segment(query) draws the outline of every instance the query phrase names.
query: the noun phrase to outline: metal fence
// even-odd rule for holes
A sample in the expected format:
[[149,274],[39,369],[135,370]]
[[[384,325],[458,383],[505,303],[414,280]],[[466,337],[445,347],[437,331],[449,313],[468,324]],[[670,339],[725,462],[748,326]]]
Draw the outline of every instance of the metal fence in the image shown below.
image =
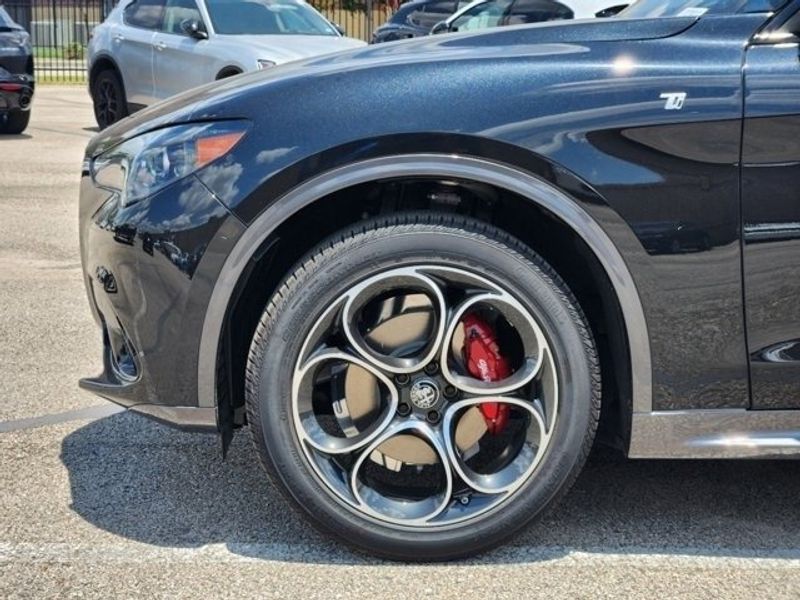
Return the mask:
[[[37,80],[48,82],[83,82],[86,78],[86,49],[93,28],[104,20],[118,0],[0,0],[13,19],[24,27],[31,35],[34,52]],[[348,36],[369,41],[373,30],[387,20],[396,8],[398,0],[309,0],[311,4],[329,19],[342,27]]]

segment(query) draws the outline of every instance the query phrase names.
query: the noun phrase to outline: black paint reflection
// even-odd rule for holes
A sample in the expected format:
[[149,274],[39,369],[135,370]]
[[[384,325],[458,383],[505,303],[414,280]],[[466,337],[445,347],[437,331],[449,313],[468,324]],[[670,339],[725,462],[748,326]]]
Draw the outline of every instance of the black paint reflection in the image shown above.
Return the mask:
[[748,50],[745,74],[746,98],[743,143],[742,206],[744,233],[744,265],[748,336],[750,351],[753,404],[755,408],[775,409],[800,408],[800,364],[797,360],[797,341],[800,337],[800,304],[797,291],[800,278],[800,64],[796,45],[757,46]]
[[214,220],[224,216],[228,213],[200,182],[192,177],[170,187],[154,197],[140,201],[128,207],[122,207],[118,196],[114,197],[99,210],[94,221],[98,228],[112,232],[114,241],[129,246],[134,246],[137,238],[144,253],[152,258],[157,252],[188,278],[192,277],[208,243],[207,230]]

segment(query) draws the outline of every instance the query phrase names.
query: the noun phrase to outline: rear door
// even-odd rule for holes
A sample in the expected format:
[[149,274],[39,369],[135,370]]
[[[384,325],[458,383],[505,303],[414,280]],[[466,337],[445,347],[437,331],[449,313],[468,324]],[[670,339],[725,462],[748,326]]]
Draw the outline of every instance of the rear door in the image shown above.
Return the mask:
[[800,46],[797,38],[787,37],[792,33],[800,33],[800,19],[794,17],[783,31],[784,37],[766,38],[748,49],[745,68],[745,114],[742,157],[742,208],[744,249],[743,254],[746,318],[751,377],[753,408],[768,409],[800,408]]
[[161,25],[165,0],[134,0],[123,11],[123,25],[115,27],[111,34],[112,53],[120,67],[128,103],[148,105],[155,101],[153,70],[153,38]]
[[[202,40],[190,36],[183,31],[181,23],[186,20],[195,20],[202,24],[203,19],[195,0],[166,0],[164,15],[161,30],[153,37],[155,93],[157,98],[163,99],[213,80],[212,66],[214,61],[209,55],[209,40]],[[207,27],[203,24],[203,31],[207,31]]]

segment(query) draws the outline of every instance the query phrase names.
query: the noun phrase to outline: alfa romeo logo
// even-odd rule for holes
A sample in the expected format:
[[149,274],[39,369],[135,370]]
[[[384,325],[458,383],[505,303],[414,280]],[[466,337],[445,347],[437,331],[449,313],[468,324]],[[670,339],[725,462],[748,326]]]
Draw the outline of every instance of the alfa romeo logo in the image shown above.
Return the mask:
[[439,396],[439,392],[435,383],[429,380],[421,380],[414,383],[410,391],[410,401],[417,407],[424,410],[432,408],[437,403]]

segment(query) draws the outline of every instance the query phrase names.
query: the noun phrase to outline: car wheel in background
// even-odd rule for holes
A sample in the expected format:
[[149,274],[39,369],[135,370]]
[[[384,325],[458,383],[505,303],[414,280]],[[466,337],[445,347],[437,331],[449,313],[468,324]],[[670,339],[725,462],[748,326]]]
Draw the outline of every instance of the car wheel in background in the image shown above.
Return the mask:
[[247,366],[247,411],[254,442],[268,473],[297,508],[317,526],[357,548],[396,560],[441,560],[462,557],[494,547],[516,533],[567,490],[577,476],[590,450],[599,416],[599,372],[593,339],[578,304],[559,276],[537,255],[513,237],[484,223],[456,216],[413,212],[370,222],[329,239],[301,261],[270,300],[254,335]]
[[221,70],[215,79],[220,80],[225,79],[231,77],[242,74],[242,72],[240,69],[232,67]]
[[0,116],[0,133],[7,134],[19,134],[23,133],[29,124],[30,116],[30,111],[12,110],[7,112],[4,118]]
[[98,74],[92,87],[92,96],[96,121],[101,130],[115,123],[128,115],[127,103],[122,81],[114,70],[108,69]]

